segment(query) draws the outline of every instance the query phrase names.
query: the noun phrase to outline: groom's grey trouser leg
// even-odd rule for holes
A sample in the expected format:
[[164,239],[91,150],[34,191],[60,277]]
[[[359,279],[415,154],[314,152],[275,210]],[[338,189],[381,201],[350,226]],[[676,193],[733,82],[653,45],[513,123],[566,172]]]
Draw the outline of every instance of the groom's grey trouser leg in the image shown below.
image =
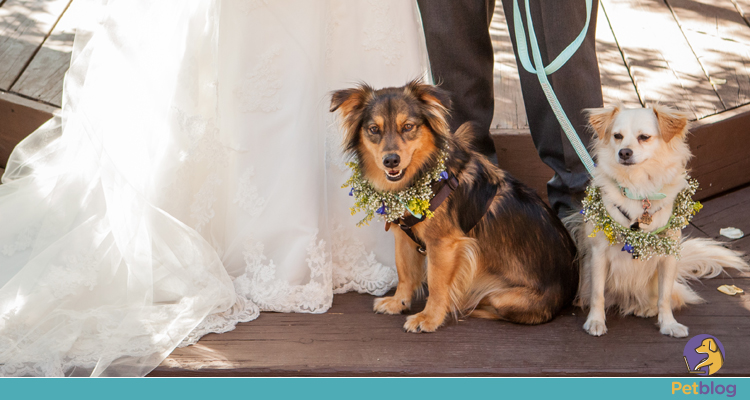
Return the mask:
[[451,130],[455,132],[459,126],[468,121],[474,121],[480,130],[479,135],[474,144],[479,151],[488,156],[494,156],[496,151],[489,133],[494,111],[493,79],[494,57],[489,28],[495,5],[495,0],[417,0],[423,24],[432,73],[435,82],[451,94],[452,106],[450,121]]
[[[517,60],[525,107],[533,140],[541,159],[555,171],[555,175],[547,184],[549,202],[560,217],[580,209],[580,201],[583,197],[588,175],[557,121],[538,82],[536,75],[526,72],[518,61],[513,24],[513,0],[502,0]],[[587,122],[582,109],[602,106],[601,85],[595,49],[596,8],[599,2],[593,1],[594,10],[587,35],[578,51],[563,67],[548,77],[564,110],[584,143],[588,145],[590,138]],[[530,4],[537,38],[545,65],[553,59],[578,35],[585,22],[585,3],[581,0],[532,0]],[[437,58],[461,57],[464,62],[482,63],[485,68],[475,67],[476,71],[485,71],[489,63],[485,57],[473,57],[466,54],[471,45],[464,45],[479,34],[480,17],[474,14],[472,35],[463,35],[461,31],[444,34],[440,40],[429,40],[433,30],[427,27],[434,25],[451,26],[450,20],[465,21],[469,16],[458,16],[474,8],[460,6],[462,2],[450,1],[457,5],[440,8],[443,1],[425,0],[419,2],[422,15],[433,74],[438,78],[441,65],[451,64]],[[461,94],[472,89],[454,90],[456,102],[461,102]],[[492,111],[485,110],[486,119],[491,123]],[[483,0],[476,0],[471,4],[482,5],[487,5]],[[525,21],[524,3],[520,1],[520,7]],[[451,75],[443,73],[442,78],[447,81]],[[489,31],[483,32],[489,42]],[[443,85],[446,89],[454,91],[449,86]],[[426,13],[425,8],[434,8]],[[454,48],[457,53],[451,53]]]
[[[513,15],[513,0],[502,0],[503,5],[516,56],[526,111],[533,140],[542,161],[555,171],[555,175],[547,184],[548,197],[552,207],[559,216],[565,216],[580,209],[580,205],[589,177],[551,109],[539,83],[537,76],[524,70],[519,61],[515,39]],[[583,109],[603,106],[601,84],[595,48],[595,36],[598,1],[593,1],[593,13],[585,40],[577,51],[566,64],[548,78],[564,110],[584,144],[588,145],[591,135]],[[575,39],[585,24],[586,9],[584,0],[542,0],[530,2],[533,22],[543,61],[546,66]],[[526,25],[525,5],[520,0],[519,5]]]

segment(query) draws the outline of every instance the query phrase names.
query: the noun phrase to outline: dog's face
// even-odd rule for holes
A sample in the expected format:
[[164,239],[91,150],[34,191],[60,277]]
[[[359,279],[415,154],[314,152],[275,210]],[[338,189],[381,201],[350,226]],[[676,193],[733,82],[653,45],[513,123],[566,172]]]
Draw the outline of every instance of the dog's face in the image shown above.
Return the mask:
[[715,340],[711,338],[708,338],[703,340],[701,346],[695,349],[696,353],[705,354],[711,353],[715,353],[718,349],[718,345],[717,347]]
[[589,110],[591,126],[595,129],[599,138],[597,152],[601,159],[600,162],[615,162],[624,167],[637,165],[661,157],[672,149],[670,141],[684,141],[687,118],[682,114],[664,107],[629,109],[622,109],[618,107]]
[[445,92],[436,87],[418,82],[412,82],[403,87],[375,90],[365,84],[355,88],[337,91],[332,94],[331,111],[339,110],[341,115],[345,132],[344,148],[351,154],[355,154],[360,161],[363,174],[377,190],[390,191],[398,191],[410,185],[421,172],[435,161],[443,142],[442,138],[449,133],[445,117],[449,101]]

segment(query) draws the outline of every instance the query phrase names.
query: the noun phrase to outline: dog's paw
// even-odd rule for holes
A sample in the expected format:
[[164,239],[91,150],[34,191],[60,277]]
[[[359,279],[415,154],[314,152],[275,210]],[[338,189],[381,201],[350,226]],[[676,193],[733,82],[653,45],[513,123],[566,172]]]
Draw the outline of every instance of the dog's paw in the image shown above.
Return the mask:
[[634,315],[643,318],[648,318],[656,316],[658,313],[658,308],[655,306],[638,306],[634,311]]
[[585,323],[583,327],[585,331],[591,335],[596,336],[601,336],[607,333],[607,328],[605,322],[601,320],[592,319],[588,319]]
[[399,314],[406,310],[410,308],[410,303],[404,300],[397,299],[394,297],[384,297],[382,298],[375,299],[374,304],[373,310],[377,313],[388,314]]
[[442,324],[442,320],[428,315],[421,311],[420,313],[407,317],[406,323],[404,325],[404,331],[413,333],[428,332],[433,332]]
[[678,338],[688,337],[688,327],[677,322],[674,321],[670,323],[662,324],[660,328],[660,333],[673,337]]

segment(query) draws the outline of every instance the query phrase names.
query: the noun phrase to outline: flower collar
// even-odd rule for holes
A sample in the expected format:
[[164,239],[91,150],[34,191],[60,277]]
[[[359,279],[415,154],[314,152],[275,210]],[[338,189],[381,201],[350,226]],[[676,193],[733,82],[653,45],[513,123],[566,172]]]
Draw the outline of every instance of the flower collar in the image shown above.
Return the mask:
[[693,217],[702,207],[701,203],[691,200],[699,186],[697,181],[687,176],[688,186],[677,195],[673,207],[673,211],[667,224],[653,232],[649,232],[624,226],[615,221],[606,210],[599,187],[589,186],[586,190],[587,195],[583,202],[583,208],[581,212],[584,216],[584,220],[593,224],[594,230],[588,237],[595,237],[598,232],[603,232],[611,245],[618,243],[624,244],[622,250],[632,254],[633,258],[647,260],[656,255],[674,255],[679,259],[680,252],[679,231],[689,224]]
[[448,147],[446,146],[439,154],[437,165],[431,170],[425,173],[416,180],[413,185],[397,192],[382,192],[375,189],[363,176],[358,160],[346,163],[352,170],[352,175],[341,188],[351,187],[349,195],[355,197],[355,204],[350,210],[353,215],[360,211],[366,212],[365,216],[356,226],[362,226],[372,220],[377,213],[382,219],[388,222],[396,221],[408,212],[418,218],[426,217],[431,218],[434,214],[429,210],[430,200],[434,197],[433,184],[449,178],[445,164],[448,158]]

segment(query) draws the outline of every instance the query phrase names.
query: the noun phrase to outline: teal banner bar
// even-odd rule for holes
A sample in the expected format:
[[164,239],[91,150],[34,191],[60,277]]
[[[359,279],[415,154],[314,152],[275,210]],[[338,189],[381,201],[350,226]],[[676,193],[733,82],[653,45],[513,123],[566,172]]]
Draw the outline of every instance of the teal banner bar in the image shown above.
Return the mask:
[[354,400],[421,399],[489,400],[494,399],[634,399],[638,400],[657,399],[694,400],[734,398],[739,399],[750,399],[750,378],[737,378],[690,377],[686,378],[98,378],[16,378],[0,379],[0,399],[120,399],[143,400],[200,399],[213,400],[296,399],[350,399]]

